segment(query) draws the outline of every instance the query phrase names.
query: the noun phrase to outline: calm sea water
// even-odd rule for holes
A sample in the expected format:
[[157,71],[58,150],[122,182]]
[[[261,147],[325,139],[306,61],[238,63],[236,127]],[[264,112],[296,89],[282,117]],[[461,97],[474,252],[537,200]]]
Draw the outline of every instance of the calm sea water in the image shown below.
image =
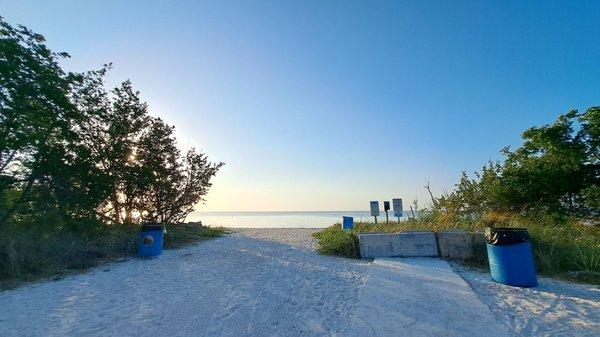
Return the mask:
[[[301,212],[193,212],[188,216],[187,221],[193,222],[198,221],[202,221],[204,225],[231,227],[236,228],[323,228],[342,221],[342,216],[350,216],[354,217],[354,221],[373,221],[369,211],[305,211]],[[385,213],[381,211],[381,216],[377,218],[380,221],[385,221]],[[389,211],[390,220],[394,219],[393,212]],[[405,212],[403,218],[405,220],[409,213]]]

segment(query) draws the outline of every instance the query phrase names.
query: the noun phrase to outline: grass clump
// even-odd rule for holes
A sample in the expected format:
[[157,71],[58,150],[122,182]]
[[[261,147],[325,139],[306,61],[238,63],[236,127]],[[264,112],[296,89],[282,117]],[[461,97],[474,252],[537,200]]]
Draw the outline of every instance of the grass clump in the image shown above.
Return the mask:
[[[503,227],[520,227],[527,228],[531,238],[537,269],[541,275],[557,277],[596,284],[600,284],[600,227],[582,225],[577,219],[542,215],[523,215],[499,213],[489,213],[479,217],[452,217],[447,214],[428,214],[418,219],[410,219],[405,221],[374,224],[369,222],[357,222],[352,230],[344,231],[339,223],[313,235],[318,241],[318,251],[323,254],[342,256],[350,258],[360,258],[360,252],[358,246],[358,234],[373,232],[398,232],[410,230],[429,230],[435,232],[452,229],[459,229],[473,232],[490,226]],[[487,269],[487,259],[479,256],[466,263]]]
[[[57,230],[51,231],[37,227],[22,228],[18,227],[6,228],[0,231],[0,290],[15,287],[22,283],[50,277],[59,278],[67,274],[87,269],[119,258],[136,256],[138,248],[139,225],[107,225],[87,231]],[[221,228],[205,227],[198,224],[177,224],[168,227],[164,243],[164,248],[177,248],[200,240],[218,237],[226,233],[225,229]]]
[[329,255],[334,255],[353,258],[359,258],[360,256],[357,233],[354,231],[344,231],[339,223],[320,232],[314,233],[313,235],[318,241],[318,252]]
[[184,223],[169,227],[165,236],[164,248],[177,248],[203,240],[216,238],[229,232],[223,227],[210,227],[195,223]]

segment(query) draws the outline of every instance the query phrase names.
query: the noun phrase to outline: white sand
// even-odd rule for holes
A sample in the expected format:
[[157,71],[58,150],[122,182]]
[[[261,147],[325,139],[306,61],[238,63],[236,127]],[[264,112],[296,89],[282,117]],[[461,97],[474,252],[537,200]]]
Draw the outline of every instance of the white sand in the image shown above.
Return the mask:
[[[149,260],[132,259],[121,263],[113,263],[59,281],[43,282],[0,293],[0,336],[286,336],[342,336],[351,334],[349,323],[354,319],[371,263],[367,262],[319,255],[314,252],[315,242],[309,235],[317,230],[291,229],[243,229],[239,233],[177,250],[166,251],[159,259]],[[509,287],[492,283],[486,274],[461,268],[460,273],[503,324],[511,331],[510,335],[539,336],[553,335],[564,336],[600,335],[600,290],[596,287],[542,279],[539,288],[534,290]]]
[[464,278],[498,318],[516,334],[523,336],[600,336],[600,287],[555,280],[547,278],[539,278],[539,286],[534,288],[520,288],[503,285],[493,282],[489,274],[453,265],[454,269]]
[[59,281],[39,283],[0,293],[0,336],[248,336],[337,336],[344,329],[358,302],[359,290],[366,280],[368,262],[318,255],[312,250],[314,243],[309,240],[310,231],[294,230],[248,230],[247,234],[265,238],[267,233],[273,234],[274,239],[270,241],[235,234],[178,250],[165,251],[161,257],[153,260],[133,259],[122,263],[106,265],[83,274],[71,276]]

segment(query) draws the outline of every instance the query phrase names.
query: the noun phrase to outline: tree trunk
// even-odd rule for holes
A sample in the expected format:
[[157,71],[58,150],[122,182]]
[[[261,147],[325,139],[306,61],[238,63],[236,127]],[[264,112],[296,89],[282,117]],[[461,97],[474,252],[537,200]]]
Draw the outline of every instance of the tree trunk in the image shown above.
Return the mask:
[[121,211],[118,199],[118,195],[115,193],[114,197],[113,195],[114,213],[114,222],[118,224],[120,223],[120,213]]

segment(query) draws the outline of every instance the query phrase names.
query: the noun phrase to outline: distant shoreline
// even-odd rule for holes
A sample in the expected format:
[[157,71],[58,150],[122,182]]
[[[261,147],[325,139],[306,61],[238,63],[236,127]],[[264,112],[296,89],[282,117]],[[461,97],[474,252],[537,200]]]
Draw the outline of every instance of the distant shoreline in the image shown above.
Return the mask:
[[[202,221],[204,225],[219,226],[230,228],[325,228],[341,222],[343,216],[349,216],[354,217],[355,221],[366,222],[370,222],[374,220],[369,211],[270,211],[266,212],[258,211],[244,211],[240,212],[192,212],[185,221],[190,222]],[[381,212],[379,219],[381,221],[385,221],[385,213]],[[392,211],[387,214],[390,220],[395,219]],[[407,219],[410,212],[404,212],[402,219]]]

